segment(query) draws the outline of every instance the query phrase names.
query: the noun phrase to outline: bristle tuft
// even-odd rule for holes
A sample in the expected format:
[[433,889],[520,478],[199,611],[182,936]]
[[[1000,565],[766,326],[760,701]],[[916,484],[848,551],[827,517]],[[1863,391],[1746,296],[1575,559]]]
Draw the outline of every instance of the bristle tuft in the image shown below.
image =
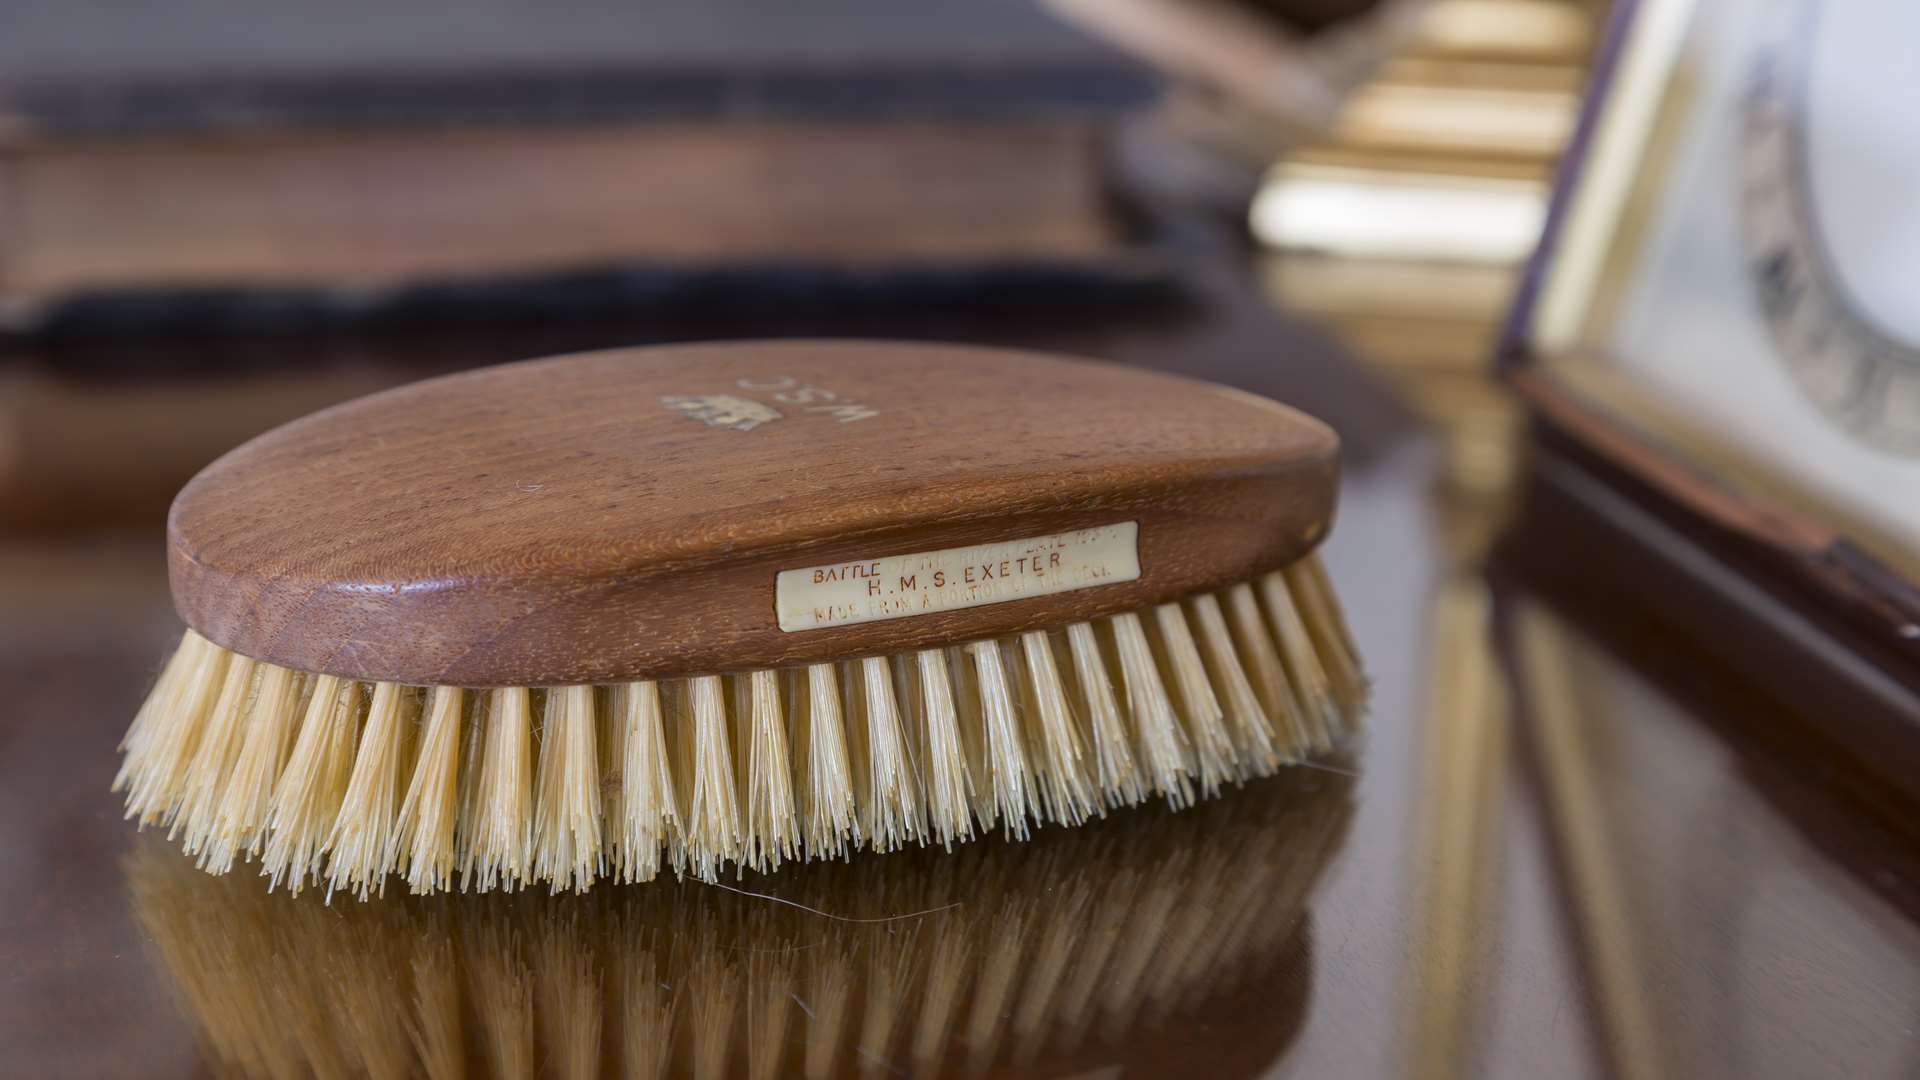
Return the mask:
[[251,715],[247,720],[242,744],[214,818],[212,835],[202,853],[201,867],[213,873],[226,873],[239,855],[257,856],[266,837],[274,787],[284,768],[294,731],[304,705],[303,690],[310,689],[309,680],[290,669],[262,663]]
[[869,798],[863,830],[874,851],[892,850],[923,835],[918,778],[896,697],[891,667],[884,657],[870,657],[860,661],[864,692],[865,744]]
[[194,682],[197,668],[209,650],[217,649],[193,630],[186,630],[179,644],[164,664],[152,690],[135,715],[117,748],[127,756],[110,790],[119,791],[126,787],[132,773],[139,769],[159,726],[171,722],[177,711],[181,697]]
[[1027,677],[1024,683],[1029,746],[1039,747],[1041,764],[1037,771],[1042,802],[1051,820],[1064,825],[1077,825],[1103,810],[1103,803],[1096,798],[1088,772],[1087,752],[1078,722],[1058,670],[1049,635],[1039,631],[1021,634],[1020,641]]
[[435,689],[428,710],[412,777],[406,789],[387,862],[403,870],[410,889],[416,893],[428,893],[449,887],[453,868],[456,816],[459,807],[457,782],[465,694],[460,688],[444,687]]
[[731,734],[722,682],[718,676],[703,676],[688,680],[693,724],[690,735],[693,746],[693,784],[687,834],[687,840],[695,874],[705,880],[716,880],[724,863],[738,861],[742,845],[742,826],[735,783]]
[[1255,692],[1238,655],[1217,597],[1208,594],[1195,597],[1192,603],[1193,615],[1200,628],[1205,661],[1210,683],[1224,699],[1223,706],[1237,756],[1246,772],[1256,775],[1270,775],[1279,762],[1271,723]]
[[1233,640],[1247,663],[1247,671],[1258,699],[1268,716],[1273,719],[1276,751],[1285,762],[1304,760],[1314,749],[1313,736],[1307,725],[1271,630],[1265,620],[1252,587],[1242,582],[1227,592],[1227,609],[1233,625]]
[[251,710],[258,666],[252,659],[236,656],[228,664],[221,690],[203,730],[186,773],[179,811],[169,830],[169,840],[184,831],[183,851],[198,855],[210,840],[219,804],[244,740],[243,721]]
[[405,750],[404,688],[394,683],[377,683],[374,688],[345,795],[326,843],[331,852],[328,869],[328,892],[351,889],[362,900],[371,892],[383,893],[392,847],[392,827],[400,793],[399,788]]
[[993,817],[1011,837],[1025,839],[1029,820],[1038,816],[1039,806],[1018,716],[1015,710],[1006,664],[997,641],[989,639],[971,645],[976,670],[987,774],[993,794]]
[[1153,776],[1154,790],[1177,808],[1192,803],[1193,754],[1190,740],[1177,718],[1173,703],[1164,685],[1144,625],[1137,614],[1128,611],[1109,620],[1113,630],[1137,739]]
[[681,840],[681,819],[663,726],[663,710],[658,683],[647,681],[618,686],[613,697],[613,715],[625,728],[621,774],[622,788],[618,874],[620,881],[650,881],[659,871],[663,847]]
[[1099,786],[1113,805],[1135,805],[1144,799],[1145,790],[1113,684],[1096,632],[1091,624],[1082,622],[1069,625],[1067,634],[1075,678],[1088,717]]
[[1322,751],[1331,746],[1337,727],[1338,703],[1331,689],[1326,672],[1283,574],[1275,572],[1260,580],[1261,595],[1277,633],[1285,663],[1302,703],[1301,719],[1313,750]]
[[324,675],[318,678],[285,769],[274,794],[269,820],[272,836],[264,852],[262,868],[274,888],[284,883],[297,894],[310,875],[319,872],[326,849],[324,844],[343,800],[354,755],[357,733],[360,690],[358,683]]
[[533,865],[535,876],[550,883],[555,892],[568,888],[583,892],[597,875],[601,846],[601,773],[598,761],[598,736],[593,688],[585,684],[549,690],[542,727],[534,816]]
[[475,801],[474,826],[462,872],[462,887],[490,890],[496,887],[515,889],[528,875],[532,811],[533,769],[531,695],[526,688],[506,688],[494,691],[484,720],[485,728]]
[[772,870],[795,856],[798,836],[786,726],[776,671],[753,671],[749,680],[748,814],[749,865],[761,870]]
[[926,649],[915,654],[924,720],[928,815],[934,840],[949,849],[954,841],[971,839],[973,823],[973,784],[959,726],[959,718],[944,649]]
[[128,789],[128,815],[143,825],[171,820],[182,798],[187,772],[207,717],[216,704],[233,654],[205,642],[195,650],[177,685],[164,688],[174,695],[171,704],[163,706],[164,716],[155,718],[150,730],[134,740],[115,786]]
[[858,843],[859,829],[852,768],[845,734],[844,717],[835,666],[830,664],[809,665],[806,674],[808,688],[805,732],[807,791],[805,802],[806,841],[809,852],[829,859],[845,855],[848,845]]
[[1155,610],[1155,622],[1179,696],[1182,717],[1192,741],[1198,766],[1200,789],[1207,798],[1217,794],[1220,785],[1236,778],[1237,756],[1221,710],[1183,609],[1178,603],[1160,604]]
[[1363,711],[1367,693],[1367,683],[1358,658],[1358,650],[1327,574],[1316,553],[1311,554],[1283,571],[1300,605],[1316,651],[1322,657],[1337,701],[1343,712],[1356,716]]

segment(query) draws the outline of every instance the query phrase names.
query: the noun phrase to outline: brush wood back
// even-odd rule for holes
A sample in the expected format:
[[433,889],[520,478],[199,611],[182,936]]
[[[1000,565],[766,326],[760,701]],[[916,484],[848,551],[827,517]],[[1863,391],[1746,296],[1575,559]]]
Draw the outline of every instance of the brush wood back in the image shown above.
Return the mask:
[[[169,517],[169,564],[176,609],[197,632],[235,652],[303,670],[406,683],[481,686],[605,682],[783,666],[977,639],[1114,613],[1243,580],[1299,559],[1327,534],[1335,504],[1337,439],[1324,424],[1264,398],[1179,377],[1022,351],[870,342],[712,343],[619,350],[508,365],[419,382],[334,407],[262,435],[211,464],[180,492]],[[797,632],[782,631],[775,616],[775,576],[783,570],[1058,534],[1137,521],[1139,578],[1048,595]]]

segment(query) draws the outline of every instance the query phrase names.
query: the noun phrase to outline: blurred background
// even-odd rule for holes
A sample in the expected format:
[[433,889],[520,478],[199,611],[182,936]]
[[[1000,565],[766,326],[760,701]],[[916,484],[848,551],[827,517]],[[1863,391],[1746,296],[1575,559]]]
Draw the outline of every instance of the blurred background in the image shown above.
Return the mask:
[[[490,1052],[434,1060],[422,1041],[368,1034],[425,1022],[429,941],[461,939],[473,980],[537,981],[527,1071],[583,1075],[615,1067],[619,1031],[657,1032],[654,1073],[1000,1072],[1011,1075],[1810,1075],[1851,1059],[1876,1076],[1920,1062],[1910,1018],[1920,966],[1899,816],[1823,802],[1852,767],[1797,736],[1729,736],[1790,709],[1636,605],[1650,578],[1563,498],[1530,493],[1526,413],[1493,372],[1500,326],[1538,239],[1609,13],[1603,0],[813,0],[265,3],[0,0],[0,690],[0,1058],[16,1076],[393,1075],[501,1068]],[[256,433],[334,402],[447,371],[570,351],[688,339],[885,336],[1048,348],[1215,380],[1285,400],[1332,423],[1346,454],[1340,521],[1326,552],[1376,684],[1371,735],[1349,765],[1275,786],[1216,832],[1122,816],[1018,864],[983,854],[981,885],[888,884],[915,911],[957,895],[982,906],[946,929],[835,936],[827,947],[872,994],[828,1029],[794,971],[739,958],[811,932],[685,885],[670,905],[643,898],[399,907],[390,918],[274,904],[181,874],[171,852],[138,842],[108,792],[116,740],[179,626],[167,597],[162,540],[168,502],[197,469]],[[1146,943],[1130,982],[1106,968],[1085,995],[1028,988],[1018,958],[1106,949],[1120,933]],[[645,1004],[613,983],[647,935],[688,935]],[[884,883],[845,867],[804,886],[817,905],[854,911]],[[468,990],[469,1038],[489,1046],[499,1014]],[[803,1002],[773,1035],[747,999]],[[1211,929],[1171,881],[1231,905]],[[551,1026],[562,1009],[599,1015],[591,1034]],[[286,973],[377,954],[322,981]]]
[[1398,383],[1419,384],[1420,411],[1451,415],[1486,407],[1472,386],[1490,354],[1490,331],[1538,228],[1555,153],[1569,133],[1599,11],[1574,0],[1303,0],[1293,3],[990,0],[960,8],[879,3],[375,4],[247,6],[194,0],[181,4],[9,5],[0,46],[0,128],[7,180],[0,266],[0,357],[6,377],[0,523],[51,529],[152,522],[185,477],[245,436],[335,400],[440,371],[563,351],[673,339],[808,334],[1035,341],[1064,331],[1093,347],[1099,334],[1205,318],[1207,276],[1230,278],[1240,301],[1295,314]]

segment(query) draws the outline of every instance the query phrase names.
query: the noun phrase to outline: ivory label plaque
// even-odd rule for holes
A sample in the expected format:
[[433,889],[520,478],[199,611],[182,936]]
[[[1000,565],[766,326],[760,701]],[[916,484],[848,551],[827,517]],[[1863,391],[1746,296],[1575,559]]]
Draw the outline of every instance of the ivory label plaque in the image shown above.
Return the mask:
[[790,632],[927,614],[1132,581],[1140,577],[1137,521],[1119,523],[1047,536],[779,571],[776,578],[776,610],[780,630]]

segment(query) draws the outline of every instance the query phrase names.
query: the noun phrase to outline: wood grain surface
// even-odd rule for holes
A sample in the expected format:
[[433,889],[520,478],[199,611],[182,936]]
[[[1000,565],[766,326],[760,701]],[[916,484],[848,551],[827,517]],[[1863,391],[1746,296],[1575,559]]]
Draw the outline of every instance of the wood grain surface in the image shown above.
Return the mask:
[[[496,685],[598,682],[790,664],[977,638],[1112,613],[1227,584],[1288,563],[1312,549],[1329,530],[1335,497],[1337,438],[1321,423],[1269,400],[1186,379],[1033,353],[957,347],[818,341],[719,344],[610,351],[494,368],[415,384],[339,406],[267,433],[209,466],[180,493],[169,519],[169,566],[176,608],[192,627],[228,649],[305,670],[410,683]],[[1137,520],[1141,576],[1134,581],[891,620],[786,634],[774,621],[774,579],[780,570],[1048,535]]]

